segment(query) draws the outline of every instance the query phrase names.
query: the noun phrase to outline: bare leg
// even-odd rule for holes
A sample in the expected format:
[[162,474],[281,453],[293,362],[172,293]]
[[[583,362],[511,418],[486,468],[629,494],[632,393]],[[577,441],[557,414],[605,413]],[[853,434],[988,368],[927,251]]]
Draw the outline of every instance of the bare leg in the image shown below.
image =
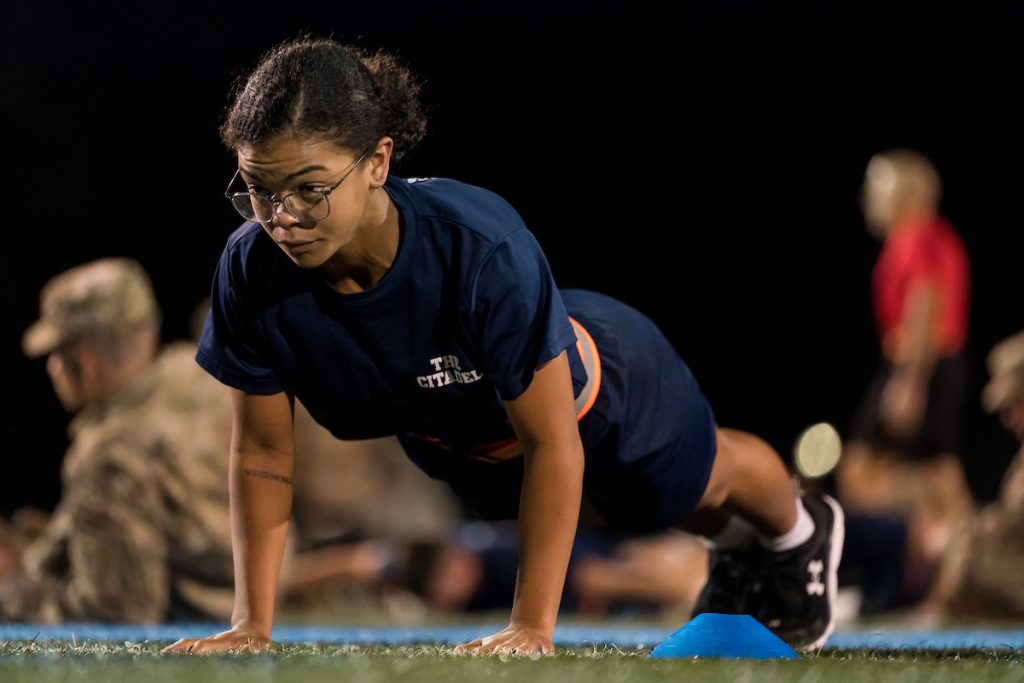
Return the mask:
[[729,514],[735,514],[748,522],[758,531],[768,537],[778,537],[790,531],[797,522],[797,495],[795,486],[779,454],[763,440],[749,433],[733,429],[717,428],[717,452],[708,485],[696,509],[681,525],[684,530],[709,537],[726,526]]

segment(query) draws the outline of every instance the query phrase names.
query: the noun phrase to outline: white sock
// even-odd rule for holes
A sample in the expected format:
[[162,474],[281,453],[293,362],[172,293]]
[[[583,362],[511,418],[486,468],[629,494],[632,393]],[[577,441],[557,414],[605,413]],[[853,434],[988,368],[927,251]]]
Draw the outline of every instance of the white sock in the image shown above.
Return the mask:
[[728,523],[721,531],[709,538],[712,545],[723,550],[740,550],[749,547],[755,539],[756,531],[752,525],[736,515],[731,515]]
[[757,537],[762,546],[774,552],[782,552],[796,547],[807,541],[815,531],[815,523],[798,497],[797,502],[797,520],[794,526],[789,531],[782,535],[774,538],[757,533]]

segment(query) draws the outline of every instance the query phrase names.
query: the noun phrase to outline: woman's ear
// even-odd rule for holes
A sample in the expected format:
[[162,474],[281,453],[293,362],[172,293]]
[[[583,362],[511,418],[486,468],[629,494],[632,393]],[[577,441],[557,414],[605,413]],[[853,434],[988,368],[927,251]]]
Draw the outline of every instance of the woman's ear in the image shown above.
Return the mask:
[[384,136],[377,143],[375,148],[369,157],[371,171],[370,184],[371,189],[377,189],[383,186],[387,180],[390,167],[390,161],[394,146],[394,140],[389,136]]

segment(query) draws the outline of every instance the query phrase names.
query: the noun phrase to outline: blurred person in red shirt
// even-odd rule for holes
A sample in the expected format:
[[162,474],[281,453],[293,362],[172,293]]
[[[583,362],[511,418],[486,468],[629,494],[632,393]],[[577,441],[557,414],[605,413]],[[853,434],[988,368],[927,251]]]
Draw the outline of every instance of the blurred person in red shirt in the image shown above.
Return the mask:
[[973,508],[973,497],[966,481],[960,450],[971,372],[967,352],[971,274],[969,255],[956,228],[940,213],[941,181],[935,166],[924,155],[912,149],[893,149],[874,155],[867,166],[861,193],[861,205],[868,231],[883,242],[872,273],[872,299],[880,352],[880,366],[870,382],[848,431],[846,448],[836,473],[837,493],[853,514],[888,515],[905,520],[913,531],[909,550],[924,569],[920,578],[922,587],[930,581],[929,572],[950,534]]

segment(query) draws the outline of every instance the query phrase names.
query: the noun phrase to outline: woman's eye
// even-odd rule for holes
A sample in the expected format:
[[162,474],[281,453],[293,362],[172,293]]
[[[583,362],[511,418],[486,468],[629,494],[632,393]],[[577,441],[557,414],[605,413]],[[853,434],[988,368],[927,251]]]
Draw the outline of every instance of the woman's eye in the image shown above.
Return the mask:
[[317,185],[302,185],[298,191],[304,193],[316,193],[321,192],[325,190],[325,186]]

